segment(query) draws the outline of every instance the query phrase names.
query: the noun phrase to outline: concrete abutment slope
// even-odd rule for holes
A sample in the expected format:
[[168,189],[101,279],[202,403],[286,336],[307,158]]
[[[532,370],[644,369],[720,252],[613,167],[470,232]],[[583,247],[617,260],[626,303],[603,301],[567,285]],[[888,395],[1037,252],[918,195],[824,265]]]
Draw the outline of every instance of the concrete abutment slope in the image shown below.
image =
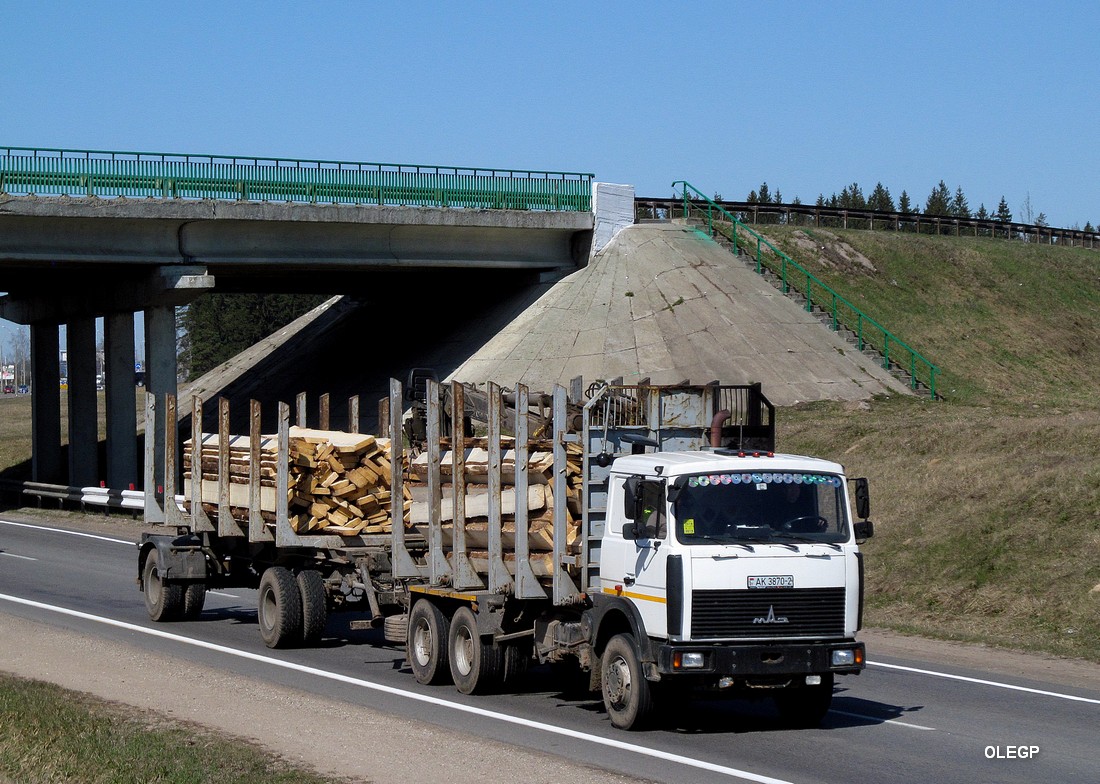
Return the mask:
[[207,400],[224,393],[242,415],[248,398],[292,402],[300,391],[309,394],[309,423],[316,424],[318,394],[330,393],[332,427],[345,427],[349,396],[361,395],[360,429],[376,430],[376,401],[387,394],[390,376],[401,378],[412,367],[435,367],[440,377],[475,383],[523,384],[541,392],[580,375],[586,382],[622,377],[626,384],[648,378],[651,383],[761,383],[765,394],[778,406],[818,400],[862,400],[887,393],[908,394],[907,387],[843,340],[700,232],[675,224],[637,224],[621,230],[586,266],[551,284],[525,279],[475,278],[468,270],[460,289],[452,281],[432,295],[419,282],[415,298],[401,288],[411,281],[392,280],[385,294],[360,303],[348,296],[305,316],[281,341],[276,335],[193,384]]

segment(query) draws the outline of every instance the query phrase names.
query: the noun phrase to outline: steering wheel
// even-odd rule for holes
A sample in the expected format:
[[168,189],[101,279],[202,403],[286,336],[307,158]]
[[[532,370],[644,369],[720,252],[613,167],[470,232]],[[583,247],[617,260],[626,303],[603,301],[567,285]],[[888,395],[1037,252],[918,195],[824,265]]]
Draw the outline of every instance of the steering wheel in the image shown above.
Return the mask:
[[790,532],[821,532],[826,530],[829,524],[829,520],[819,515],[805,515],[786,520],[781,526],[782,530]]

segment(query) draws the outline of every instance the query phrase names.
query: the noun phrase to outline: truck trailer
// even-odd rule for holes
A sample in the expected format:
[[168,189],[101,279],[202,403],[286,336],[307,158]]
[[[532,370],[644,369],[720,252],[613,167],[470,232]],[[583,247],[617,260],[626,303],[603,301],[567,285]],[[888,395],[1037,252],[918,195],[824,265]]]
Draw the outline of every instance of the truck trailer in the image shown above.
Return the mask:
[[[330,612],[355,612],[350,628],[381,628],[386,640],[404,644],[410,672],[420,684],[451,684],[466,695],[510,687],[533,664],[560,664],[582,674],[588,687],[599,691],[612,726],[630,731],[650,724],[658,706],[678,706],[690,695],[770,697],[788,726],[815,727],[830,707],[836,675],[858,674],[865,666],[865,646],[857,639],[863,608],[863,563],[858,544],[873,535],[866,478],[849,479],[836,461],[775,452],[774,409],[757,385],[574,383],[535,395],[522,386],[438,384],[429,373],[413,373],[406,385],[391,378],[389,397],[380,402],[380,436],[371,447],[378,462],[350,479],[371,475],[382,488],[325,527],[319,517],[346,485],[293,473],[322,455],[333,465],[332,443],[346,443],[353,433],[331,433],[331,443],[302,457],[304,440],[320,433],[290,426],[290,405],[278,404],[278,433],[263,436],[254,402],[249,436],[229,435],[227,404],[223,400],[218,434],[202,432],[202,400],[193,400],[192,437],[183,448],[191,460],[181,496],[176,496],[178,456],[173,443],[166,445],[163,476],[160,505],[147,503],[147,521],[172,531],[145,533],[138,546],[138,584],[154,621],[184,621],[199,616],[208,588],[256,587],[258,623],[263,642],[273,648],[313,644],[323,636]],[[233,477],[230,447],[235,440],[249,449]],[[162,402],[174,422],[175,400],[168,396]],[[147,417],[161,403],[148,396]],[[309,487],[321,495],[301,499]]]

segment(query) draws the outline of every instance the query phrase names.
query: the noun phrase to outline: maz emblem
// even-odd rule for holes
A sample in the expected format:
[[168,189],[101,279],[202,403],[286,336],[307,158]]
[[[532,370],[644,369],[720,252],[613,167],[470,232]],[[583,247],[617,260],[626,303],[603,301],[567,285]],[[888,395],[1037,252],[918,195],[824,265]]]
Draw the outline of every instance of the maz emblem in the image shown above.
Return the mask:
[[769,606],[769,610],[766,616],[754,618],[752,622],[755,624],[780,624],[790,622],[786,616],[776,616],[774,612],[774,606]]

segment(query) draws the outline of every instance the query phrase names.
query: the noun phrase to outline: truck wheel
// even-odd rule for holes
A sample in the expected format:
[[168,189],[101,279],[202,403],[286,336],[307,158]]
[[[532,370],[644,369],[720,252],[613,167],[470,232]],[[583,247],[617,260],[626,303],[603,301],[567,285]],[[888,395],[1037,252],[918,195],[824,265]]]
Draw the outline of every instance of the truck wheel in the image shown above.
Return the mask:
[[450,669],[455,684],[460,692],[466,694],[482,694],[498,689],[502,684],[504,649],[500,646],[483,642],[477,628],[476,617],[471,609],[465,606],[458,609],[452,619],[449,638]]
[[181,584],[163,580],[156,571],[159,559],[158,552],[154,547],[147,555],[143,571],[144,600],[150,620],[161,622],[177,620],[182,614],[184,607],[184,592]]
[[266,569],[260,581],[258,597],[258,622],[263,640],[268,648],[285,648],[295,644],[301,640],[302,630],[302,601],[297,582],[288,569],[277,566]]
[[502,685],[511,687],[521,681],[528,671],[532,657],[532,649],[529,643],[513,643],[505,644],[503,652],[501,681]]
[[834,676],[830,673],[822,676],[822,683],[817,686],[808,686],[784,689],[774,694],[774,700],[784,726],[792,728],[809,729],[818,727],[830,707],[833,694]]
[[448,640],[450,621],[436,605],[424,598],[415,602],[409,615],[407,641],[407,654],[414,676],[419,683],[427,685],[445,683],[450,677],[448,658]]
[[302,643],[307,646],[314,645],[319,642],[325,630],[327,622],[327,605],[323,579],[320,573],[315,570],[305,570],[298,573],[297,582],[302,602]]
[[207,590],[205,583],[193,583],[188,583],[183,595],[182,616],[184,620],[195,620],[200,616],[204,607]]
[[643,673],[632,636],[628,634],[618,634],[610,640],[601,658],[601,674],[603,701],[613,726],[620,729],[630,730],[643,728],[652,713],[653,703],[651,688]]

